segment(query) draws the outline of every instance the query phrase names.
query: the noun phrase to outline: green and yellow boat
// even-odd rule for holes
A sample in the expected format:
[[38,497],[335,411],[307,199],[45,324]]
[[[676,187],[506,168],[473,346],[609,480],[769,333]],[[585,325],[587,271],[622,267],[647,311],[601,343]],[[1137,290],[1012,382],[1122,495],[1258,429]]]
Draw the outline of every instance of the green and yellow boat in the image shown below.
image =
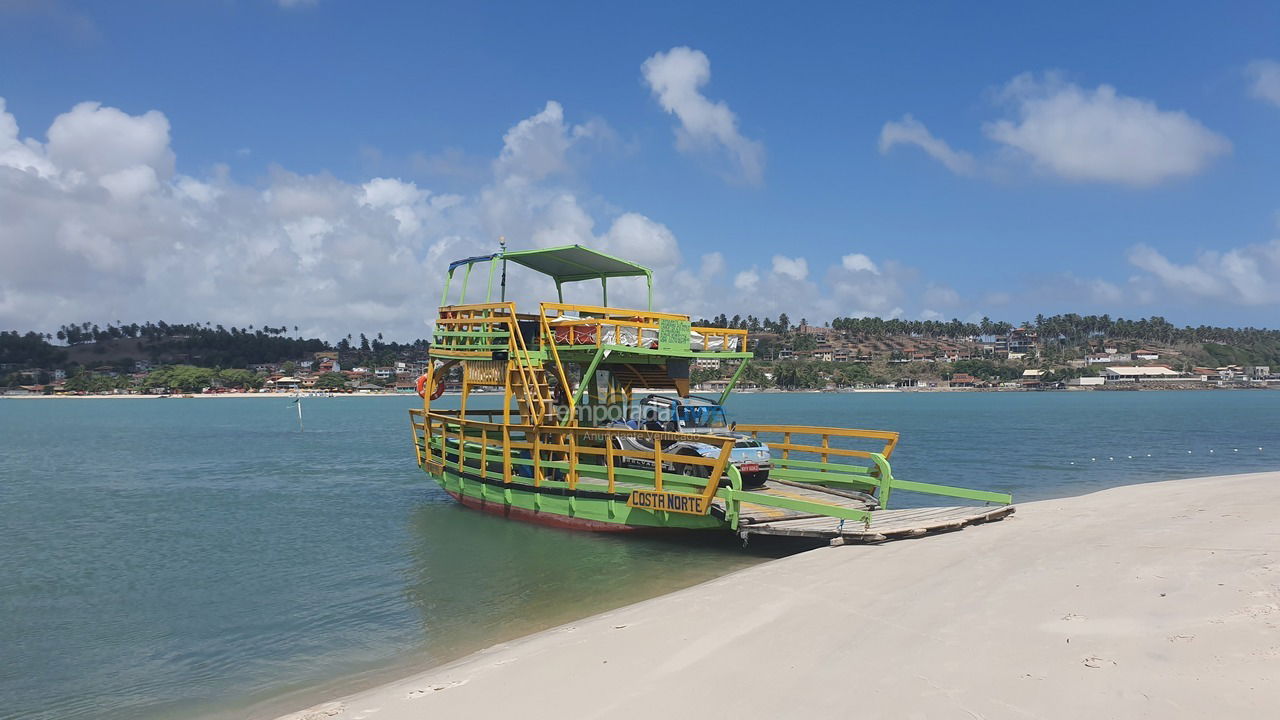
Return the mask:
[[[507,251],[459,260],[449,265],[427,371],[417,380],[424,407],[410,411],[417,464],[462,505],[504,517],[564,528],[607,532],[714,531],[738,533],[745,542],[752,534],[800,536],[842,542],[873,542],[998,520],[1013,511],[1009,494],[901,480],[893,476],[890,460],[899,438],[896,432],[826,427],[732,423],[723,407],[752,357],[746,330],[693,326],[688,315],[652,311],[653,273],[646,267],[578,245],[544,249]],[[542,273],[555,281],[557,302],[541,302],[535,313],[521,312],[506,297],[506,274],[511,265]],[[690,368],[710,359],[736,371],[717,399],[690,395]],[[643,278],[649,293],[646,310],[608,306],[610,279]],[[890,509],[891,496],[899,490],[966,500],[966,505]],[[603,300],[598,307],[563,302],[563,284],[584,281],[599,282]],[[457,410],[432,407],[446,386],[460,385]],[[473,277],[486,285],[484,302],[465,301]],[[475,408],[501,392],[499,408]],[[500,272],[497,301],[493,301],[495,277]]]

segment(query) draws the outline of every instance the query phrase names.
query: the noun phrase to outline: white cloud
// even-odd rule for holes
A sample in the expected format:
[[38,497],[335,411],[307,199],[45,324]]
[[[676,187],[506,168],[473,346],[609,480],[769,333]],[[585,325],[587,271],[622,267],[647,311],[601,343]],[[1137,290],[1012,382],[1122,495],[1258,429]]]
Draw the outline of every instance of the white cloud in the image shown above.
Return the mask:
[[924,124],[907,114],[899,121],[888,121],[882,128],[879,141],[880,152],[885,155],[895,146],[901,144],[916,145],[953,172],[960,175],[969,175],[975,171],[975,161],[969,153],[954,150],[943,140],[932,135]]
[[160,179],[168,179],[174,172],[174,155],[169,146],[169,123],[163,114],[153,110],[138,116],[131,116],[115,108],[105,108],[96,102],[84,102],[77,105],[69,112],[58,116],[49,128],[46,152],[49,161],[63,170],[79,171],[95,178],[140,166],[150,167]]
[[[1232,152],[1232,143],[1182,111],[1163,110],[1150,100],[1120,95],[1114,87],[1104,84],[1091,91],[1067,82],[1052,73],[1039,80],[1028,72],[1012,79],[996,96],[1013,110],[1014,117],[986,123],[983,127],[986,137],[1003,147],[1003,158],[1027,162],[1040,171],[1071,181],[1114,183],[1142,187],[1197,174],[1219,156]],[[883,125],[879,143],[882,154],[901,144],[916,145],[957,174],[970,175],[997,169],[991,162],[978,163],[971,154],[953,148],[908,114],[901,120]],[[1264,77],[1267,66],[1260,66],[1257,85],[1265,85]]]
[[841,258],[841,263],[844,269],[854,272],[862,271],[869,272],[873,274],[879,274],[880,270],[872,260],[866,255],[859,253],[854,253],[845,255]]
[[1171,261],[1154,248],[1141,244],[1130,249],[1128,259],[1133,265],[1149,274],[1165,288],[1184,298],[1188,295],[1198,298],[1220,300],[1242,305],[1266,305],[1280,303],[1280,238],[1268,243],[1249,245],[1224,252],[1210,251],[1200,252],[1193,263],[1179,264]]
[[775,255],[772,259],[772,267],[773,273],[791,278],[798,281],[802,281],[806,279],[808,275],[808,267],[807,260],[802,257],[792,258],[780,255]]
[[503,150],[495,163],[496,172],[501,177],[516,177],[529,181],[535,181],[567,169],[565,156],[571,141],[567,134],[561,104],[549,100],[541,112],[520,122],[505,133]]
[[1108,182],[1148,187],[1173,178],[1196,175],[1216,157],[1231,152],[1231,143],[1182,111],[1160,110],[1153,101],[1120,95],[1113,86],[1103,84],[1091,91],[1050,76],[1040,80],[1026,73],[1007,83],[1000,96],[1015,107],[1017,120],[1004,119],[984,125],[984,131],[990,138],[1026,155],[1040,169],[1070,180]]
[[1280,107],[1280,62],[1268,59],[1253,61],[1246,67],[1246,74],[1252,81],[1250,89],[1252,95],[1256,98]]
[[958,292],[951,288],[946,286],[934,284],[930,284],[926,289],[923,297],[923,301],[930,306],[948,308],[953,308],[959,305],[961,300]]
[[760,274],[753,268],[751,269],[742,271],[736,274],[733,283],[736,289],[748,292],[754,292],[758,286],[760,281]]
[[[217,320],[225,324],[286,323],[333,337],[360,328],[386,331],[399,338],[425,335],[448,260],[496,249],[497,235],[506,234],[514,247],[578,242],[612,250],[669,271],[681,263],[678,242],[669,228],[640,214],[614,211],[605,216],[607,231],[597,237],[594,219],[583,206],[610,207],[594,198],[586,203],[553,181],[569,168],[564,153],[580,141],[599,138],[603,125],[568,127],[556,102],[510,129],[486,185],[467,196],[439,194],[400,179],[383,176],[352,184],[325,174],[301,175],[273,167],[260,185],[231,182],[224,167],[198,178],[175,173],[168,120],[157,110],[134,116],[96,103],[82,103],[52,122],[47,145],[25,138],[0,98],[0,241],[10,257],[0,265],[0,327],[50,329],[71,320]],[[530,272],[512,292],[519,300],[546,299],[549,284]],[[714,270],[715,256],[703,262]]]
[[725,154],[732,170],[727,174],[730,178],[752,184],[762,183],[764,167],[764,147],[760,142],[746,138],[740,133],[736,116],[724,101],[710,101],[699,89],[710,80],[710,61],[703,52],[687,47],[676,47],[666,52],[658,52],[643,63],[642,73],[656,99],[666,112],[676,115],[682,125],[676,130],[677,148],[683,152],[711,152]]

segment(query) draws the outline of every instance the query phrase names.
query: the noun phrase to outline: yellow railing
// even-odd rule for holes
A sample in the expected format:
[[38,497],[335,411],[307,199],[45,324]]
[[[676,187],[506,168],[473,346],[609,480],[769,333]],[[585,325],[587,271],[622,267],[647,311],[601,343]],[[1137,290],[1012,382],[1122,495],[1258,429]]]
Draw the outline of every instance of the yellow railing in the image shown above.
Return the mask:
[[[805,426],[750,424],[739,424],[735,427],[739,432],[750,433],[755,439],[765,441],[774,455],[781,450],[783,460],[790,459],[790,452],[814,453],[820,455],[823,463],[830,462],[830,456],[871,459],[874,453],[888,459],[899,441],[899,432]],[[878,453],[841,447],[833,447],[830,442],[834,438],[872,440],[884,441],[884,446]],[[781,442],[774,438],[761,438],[761,435],[781,435]]]
[[[583,477],[605,482],[599,489],[612,493],[647,488],[661,492],[669,485],[692,490],[706,513],[726,471],[735,440],[730,437],[615,428],[540,426],[471,420],[454,412],[425,412],[414,409],[410,413],[418,464],[431,472],[451,471],[464,472],[508,484],[518,481],[514,467],[529,466],[531,476],[525,480],[535,487],[561,482],[571,490],[577,489]],[[664,450],[664,446],[683,439],[719,446],[720,453],[714,457],[675,454]],[[621,489],[615,459],[634,458],[653,462],[653,471],[625,470]],[[623,450],[615,447],[617,437],[637,438],[652,443],[652,451]],[[669,474],[665,468],[691,465],[702,469],[701,477]],[[555,471],[563,472],[563,480],[547,476]],[[517,456],[527,451],[528,459]]]
[[[541,313],[548,328],[547,335],[552,340],[551,345],[597,346],[610,345],[657,349],[661,320],[689,321],[688,315],[562,303],[541,303]],[[691,327],[691,349],[710,352],[745,352],[747,347],[747,330],[730,328]]]
[[513,303],[484,303],[447,306],[443,306],[439,309],[433,341],[433,353],[443,356],[466,358],[471,357],[486,358],[496,351],[505,351],[509,349],[511,336],[519,334],[515,316],[515,307]]

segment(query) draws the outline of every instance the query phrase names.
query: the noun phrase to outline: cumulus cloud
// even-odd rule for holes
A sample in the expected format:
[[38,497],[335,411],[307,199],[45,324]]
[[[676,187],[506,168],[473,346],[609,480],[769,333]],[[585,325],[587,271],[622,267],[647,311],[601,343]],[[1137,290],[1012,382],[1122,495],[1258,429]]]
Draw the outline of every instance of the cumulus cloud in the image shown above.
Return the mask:
[[753,268],[751,269],[742,271],[736,274],[733,283],[736,289],[748,292],[754,292],[758,286],[760,281],[760,274]]
[[[567,171],[566,151],[599,135],[600,124],[569,126],[560,105],[553,102],[507,131],[486,184],[470,195],[442,194],[395,177],[376,177],[354,184],[324,173],[305,175],[274,167],[259,185],[232,182],[224,167],[200,178],[177,173],[167,117],[155,110],[135,115],[96,103],[81,103],[52,121],[45,143],[25,137],[0,98],[0,242],[9,257],[0,267],[0,327],[49,329],[74,320],[216,319],[226,324],[284,323],[333,337],[357,327],[382,330],[401,337],[423,336],[434,311],[446,260],[495,249],[498,234],[508,235],[514,247],[582,242],[669,269],[681,264],[677,239],[667,226],[637,213],[619,212],[607,217],[603,234],[579,197],[556,184],[556,176]],[[547,297],[543,281],[532,277],[517,289],[527,299]],[[715,270],[713,257],[703,266]]]
[[793,258],[780,255],[775,255],[772,259],[772,267],[773,273],[791,278],[798,281],[806,280],[808,274],[808,267],[807,260],[802,257],[797,257]]
[[852,272],[864,271],[874,274],[879,274],[880,270],[872,260],[864,254],[858,253],[846,254],[841,259],[841,263],[843,268]]
[[1280,62],[1268,59],[1253,61],[1246,67],[1246,73],[1251,81],[1250,91],[1253,96],[1270,104],[1280,107]]
[[1051,76],[1038,80],[1028,73],[1014,78],[1003,90],[1000,96],[1014,107],[1017,117],[989,123],[983,128],[988,137],[1026,155],[1037,167],[1069,180],[1096,181],[1145,186],[1198,173],[1215,158],[1231,151],[1231,143],[1182,111],[1161,110],[1153,101],[1120,95],[1113,86],[1104,84],[1091,91]]
[[[1039,171],[1071,181],[1100,182],[1145,187],[1201,172],[1215,159],[1232,151],[1231,142],[1182,111],[1162,109],[1150,100],[1123,95],[1106,83],[1090,90],[1065,81],[1053,73],[1040,78],[1028,73],[1013,78],[995,96],[1013,115],[984,124],[984,135],[1001,146],[1005,158],[1028,163]],[[882,154],[902,143],[918,146],[958,175],[971,175],[991,166],[992,162],[979,163],[969,154],[952,148],[909,114],[900,121],[886,123],[881,130],[880,147]]]
[[969,175],[975,171],[975,161],[969,153],[954,150],[943,140],[934,136],[923,124],[907,113],[900,121],[890,121],[883,125],[879,140],[879,149],[882,154],[886,154],[898,144],[914,145],[919,147],[954,173],[961,175]]
[[727,177],[750,184],[762,183],[764,168],[764,147],[760,142],[744,137],[739,130],[737,117],[724,101],[710,101],[699,89],[711,80],[710,61],[703,52],[687,47],[676,47],[666,52],[658,52],[642,63],[642,73],[654,96],[665,111],[676,116],[681,125],[676,129],[677,148],[683,152],[718,153],[726,159],[730,168]]
[[1163,287],[1184,297],[1188,295],[1203,299],[1221,300],[1242,305],[1266,305],[1280,303],[1280,238],[1268,243],[1249,245],[1224,252],[1210,251],[1200,252],[1192,263],[1180,264],[1172,261],[1156,249],[1144,244],[1135,245],[1129,252],[1128,257],[1131,264],[1147,273]]

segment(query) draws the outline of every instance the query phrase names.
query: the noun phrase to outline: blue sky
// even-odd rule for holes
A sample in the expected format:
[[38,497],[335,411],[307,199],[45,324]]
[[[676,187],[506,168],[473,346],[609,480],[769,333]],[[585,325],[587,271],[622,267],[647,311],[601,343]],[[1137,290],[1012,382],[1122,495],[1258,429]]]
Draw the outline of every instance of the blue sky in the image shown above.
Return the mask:
[[1274,325],[1280,292],[1280,5],[1169,3],[1048,7],[1009,3],[826,8],[758,3],[532,4],[231,1],[201,2],[42,3],[0,0],[0,96],[12,121],[8,175],[0,175],[0,213],[21,220],[0,231],[8,250],[22,255],[0,296],[0,325],[24,329],[78,319],[136,321],[174,311],[173,319],[302,324],[329,335],[382,323],[391,334],[414,334],[437,294],[439,260],[489,246],[500,231],[517,247],[585,241],[656,265],[662,304],[696,314],[736,312],[824,319],[852,314],[1009,319],[1066,311],[1165,316],[1175,323]]

